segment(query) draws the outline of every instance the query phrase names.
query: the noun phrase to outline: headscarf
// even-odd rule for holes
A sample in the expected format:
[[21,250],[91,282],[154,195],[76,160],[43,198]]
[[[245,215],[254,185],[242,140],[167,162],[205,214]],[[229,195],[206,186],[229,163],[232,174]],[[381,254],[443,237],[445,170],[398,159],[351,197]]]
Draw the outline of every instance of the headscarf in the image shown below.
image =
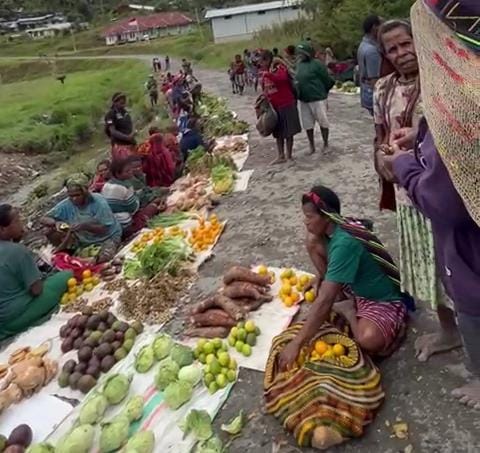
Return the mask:
[[126,94],[122,92],[117,92],[113,94],[112,99],[112,104],[113,104],[119,100],[123,98],[127,99],[126,98]]
[[80,188],[84,193],[87,193],[88,191],[89,180],[88,176],[83,173],[76,173],[67,178],[65,182],[65,187],[68,189]]
[[[303,200],[307,200],[314,205],[319,213],[324,215],[333,223],[362,243],[366,250],[379,265],[395,286],[400,290],[400,273],[393,259],[380,240],[361,222],[355,219],[347,218],[340,215],[334,208],[330,206],[315,192],[309,192],[303,196]],[[415,310],[415,305],[411,296],[402,292],[402,300],[409,310]]]
[[305,41],[296,46],[296,50],[297,54],[303,55],[308,57],[309,58],[313,58],[315,53],[314,49],[310,42]]
[[480,15],[478,11],[478,0],[417,0],[411,11],[412,25],[419,65],[422,91],[422,99],[426,118],[438,152],[448,170],[451,179],[474,221],[480,226],[480,161],[478,157],[480,148],[480,39]]

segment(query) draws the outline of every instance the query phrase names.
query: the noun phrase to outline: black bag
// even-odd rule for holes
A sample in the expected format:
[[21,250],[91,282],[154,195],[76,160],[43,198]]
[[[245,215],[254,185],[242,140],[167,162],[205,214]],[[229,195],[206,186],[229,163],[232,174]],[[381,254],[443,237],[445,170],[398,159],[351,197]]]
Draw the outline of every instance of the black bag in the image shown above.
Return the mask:
[[256,128],[262,137],[266,137],[272,134],[275,129],[277,125],[278,119],[278,115],[277,113],[269,101],[264,95],[260,95],[257,99],[255,103],[255,109],[257,120],[256,124]]

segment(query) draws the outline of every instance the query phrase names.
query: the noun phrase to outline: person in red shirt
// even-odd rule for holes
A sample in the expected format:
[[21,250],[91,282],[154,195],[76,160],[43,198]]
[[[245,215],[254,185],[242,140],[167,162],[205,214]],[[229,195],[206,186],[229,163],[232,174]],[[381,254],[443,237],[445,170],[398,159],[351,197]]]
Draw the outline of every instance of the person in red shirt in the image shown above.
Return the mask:
[[299,133],[301,129],[293,83],[286,66],[280,57],[274,58],[271,51],[265,50],[262,55],[261,66],[263,70],[262,75],[262,86],[264,94],[268,99],[278,115],[277,125],[273,133],[277,146],[278,156],[271,164],[283,163],[287,160],[293,160],[293,152],[294,136]]
[[241,95],[243,94],[246,81],[246,68],[241,56],[242,55],[236,54],[234,60],[231,65],[231,70],[233,74],[234,82],[237,93]]

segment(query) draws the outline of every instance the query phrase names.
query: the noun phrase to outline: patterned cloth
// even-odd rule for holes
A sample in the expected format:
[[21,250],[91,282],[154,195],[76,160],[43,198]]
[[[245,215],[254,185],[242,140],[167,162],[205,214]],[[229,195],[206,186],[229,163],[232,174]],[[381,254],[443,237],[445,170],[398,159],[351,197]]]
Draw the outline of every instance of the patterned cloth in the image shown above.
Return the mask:
[[130,181],[123,181],[113,178],[104,185],[102,191],[102,195],[106,200],[116,218],[124,230],[132,223],[132,216],[140,209],[140,202]]
[[130,156],[136,154],[136,145],[114,144],[112,144],[111,152],[111,156],[112,160],[120,160]]
[[[327,323],[323,325],[314,339],[302,352],[307,358],[298,368],[285,372],[280,372],[277,365],[278,356],[284,348],[298,333],[302,327],[301,323],[292,326],[281,334],[274,338],[267,363],[264,380],[264,394],[267,412],[275,416],[288,431],[292,432],[300,447],[310,447],[316,428],[324,427],[345,439],[362,437],[366,426],[372,422],[385,397],[380,383],[381,379],[380,373],[368,356],[364,354],[349,336],[348,327],[343,331]],[[313,361],[308,358],[315,342],[320,339],[327,340],[346,345],[348,350],[344,360],[332,359]]]

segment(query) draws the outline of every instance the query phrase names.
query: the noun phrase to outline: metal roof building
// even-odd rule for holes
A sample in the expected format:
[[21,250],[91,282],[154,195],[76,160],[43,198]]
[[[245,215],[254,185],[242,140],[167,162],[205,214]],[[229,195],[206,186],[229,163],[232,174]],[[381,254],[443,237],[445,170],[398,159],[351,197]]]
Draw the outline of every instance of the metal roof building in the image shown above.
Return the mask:
[[254,33],[265,28],[269,28],[273,25],[297,19],[299,18],[301,13],[299,0],[280,0],[268,2],[227,8],[213,9],[206,12],[205,18],[211,21],[212,30],[215,42],[242,40],[250,38]]

